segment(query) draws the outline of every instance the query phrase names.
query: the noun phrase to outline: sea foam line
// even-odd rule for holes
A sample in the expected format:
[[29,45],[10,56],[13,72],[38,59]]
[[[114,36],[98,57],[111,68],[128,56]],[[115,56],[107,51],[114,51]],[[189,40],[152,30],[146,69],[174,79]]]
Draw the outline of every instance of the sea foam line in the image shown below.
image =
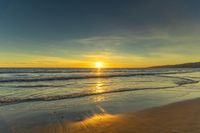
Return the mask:
[[[121,77],[125,77],[142,76],[152,76],[156,75],[169,74],[176,74],[181,72],[171,72],[169,73],[139,73],[125,74],[121,74],[105,75],[94,75],[82,76],[70,77],[66,76],[58,77],[54,77],[38,78],[28,78],[12,79],[0,79],[0,83],[17,82],[33,82],[50,81],[54,81],[71,80],[77,80],[84,79],[101,78],[110,78]],[[186,72],[182,72],[180,73],[184,73]]]
[[[184,84],[181,84],[177,83],[176,85],[172,86],[159,87],[147,88],[123,88],[115,90],[105,91],[106,92],[90,93],[84,93],[86,92],[77,93],[62,95],[50,96],[34,98],[29,98],[21,99],[15,98],[11,98],[7,99],[9,98],[0,99],[0,103],[1,105],[14,104],[25,102],[29,102],[44,101],[50,101],[66,99],[80,98],[85,97],[97,95],[108,94],[113,93],[117,93],[131,91],[136,91],[147,90],[164,89],[175,88],[183,85],[190,84],[198,83],[200,81],[196,81],[188,79],[187,82],[184,77]],[[174,77],[172,78],[176,78],[178,77]]]

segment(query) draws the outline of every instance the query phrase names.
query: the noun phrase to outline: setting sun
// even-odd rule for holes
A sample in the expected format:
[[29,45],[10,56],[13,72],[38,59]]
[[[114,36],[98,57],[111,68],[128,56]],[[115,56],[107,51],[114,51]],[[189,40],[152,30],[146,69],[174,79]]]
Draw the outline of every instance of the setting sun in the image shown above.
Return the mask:
[[103,63],[104,62],[96,62],[95,65],[96,68],[102,68],[104,66]]

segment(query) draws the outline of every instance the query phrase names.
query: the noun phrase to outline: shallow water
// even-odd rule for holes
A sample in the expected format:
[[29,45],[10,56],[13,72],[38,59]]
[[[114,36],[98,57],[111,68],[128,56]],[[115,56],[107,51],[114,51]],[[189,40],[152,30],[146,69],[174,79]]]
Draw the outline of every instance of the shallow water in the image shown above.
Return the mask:
[[[91,115],[101,113],[108,113],[113,114],[117,113],[137,111],[156,106],[159,106],[178,101],[196,98],[200,97],[200,69],[104,69],[100,71],[93,69],[0,69],[0,122],[9,123],[8,125],[22,126],[38,123],[46,122],[48,123],[51,118],[51,122],[61,117],[67,120],[80,120]],[[29,124],[23,123],[25,119]],[[0,126],[0,129],[7,126]]]
[[193,80],[175,77],[173,78],[168,76],[162,76],[163,74],[178,73],[196,72],[196,69],[189,69],[185,70],[179,69],[162,69],[158,70],[148,69],[106,69],[99,71],[94,70],[96,69],[0,69],[0,103],[1,105],[17,103],[23,102],[38,101],[46,101],[64,99],[76,98],[107,93],[117,93],[127,91],[133,91],[147,89],[164,89],[170,87],[175,87],[181,84],[187,84],[195,82]]

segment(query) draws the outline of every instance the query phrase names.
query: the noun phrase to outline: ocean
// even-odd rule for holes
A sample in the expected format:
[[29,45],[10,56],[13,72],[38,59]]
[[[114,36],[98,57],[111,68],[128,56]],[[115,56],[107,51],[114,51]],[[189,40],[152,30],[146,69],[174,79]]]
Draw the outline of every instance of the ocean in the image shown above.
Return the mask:
[[49,117],[43,117],[55,112],[58,116],[63,115],[61,116],[68,120],[80,120],[94,114],[104,113],[115,114],[126,112],[138,111],[157,106],[160,106],[179,101],[196,98],[200,97],[200,69],[185,68],[155,69],[128,69],[124,68],[120,69],[103,69],[99,70],[95,69],[59,68],[36,68],[32,69],[28,68],[0,68],[0,121],[6,121],[15,125],[23,125],[23,119],[31,119],[40,122]]

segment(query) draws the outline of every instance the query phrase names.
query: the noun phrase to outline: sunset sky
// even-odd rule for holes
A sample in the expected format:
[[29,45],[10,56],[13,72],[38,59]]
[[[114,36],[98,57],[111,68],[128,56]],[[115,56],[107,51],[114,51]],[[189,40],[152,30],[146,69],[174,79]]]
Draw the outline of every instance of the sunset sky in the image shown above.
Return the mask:
[[93,67],[97,61],[104,62],[105,67],[143,67],[168,64],[174,64],[199,61],[200,53],[200,0],[0,0],[0,67]]

